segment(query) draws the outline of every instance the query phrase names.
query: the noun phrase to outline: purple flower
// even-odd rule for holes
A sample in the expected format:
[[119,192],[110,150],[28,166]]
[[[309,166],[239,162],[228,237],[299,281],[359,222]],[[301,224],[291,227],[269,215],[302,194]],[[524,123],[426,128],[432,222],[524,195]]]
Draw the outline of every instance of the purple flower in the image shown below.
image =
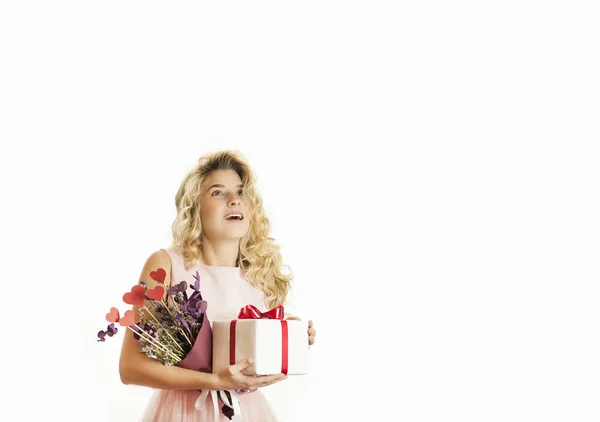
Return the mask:
[[150,335],[150,336],[155,337],[155,331],[153,327],[150,324],[146,323],[145,323],[144,327],[144,331]]
[[192,337],[192,334],[190,328],[185,319],[181,314],[176,314],[175,317],[185,328],[190,337]]
[[136,340],[138,340],[142,337],[140,336],[142,335],[136,334],[142,331],[135,325],[133,325],[129,327],[134,331],[133,335]]
[[114,323],[112,323],[107,326],[106,335],[108,335],[110,338],[118,332],[118,330],[114,325]]
[[191,284],[191,288],[195,290],[195,291],[199,291],[200,289],[200,278],[199,273],[197,270],[195,276],[194,274],[194,279],[196,280],[192,286]]
[[167,292],[170,296],[175,296],[180,292],[184,295],[184,299],[187,300],[187,293],[186,293],[188,286],[186,281],[181,281],[181,282],[171,287]]
[[102,330],[101,329],[98,333],[98,342],[104,342],[105,340],[106,332],[105,332]]
[[180,309],[184,312],[189,313],[192,317],[196,319],[202,314],[206,311],[207,307],[206,301],[202,300],[202,297],[199,291],[194,291],[191,297],[182,305]]

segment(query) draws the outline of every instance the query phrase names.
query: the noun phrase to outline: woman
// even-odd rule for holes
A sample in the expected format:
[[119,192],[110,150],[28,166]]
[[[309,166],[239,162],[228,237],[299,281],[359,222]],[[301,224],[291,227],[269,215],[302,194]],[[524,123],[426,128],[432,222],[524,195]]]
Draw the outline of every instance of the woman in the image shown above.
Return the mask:
[[[255,176],[244,158],[237,151],[221,151],[200,157],[196,167],[185,176],[175,197],[177,215],[172,226],[173,242],[170,248],[158,250],[150,255],[144,265],[140,279],[152,289],[157,283],[148,275],[159,267],[165,269],[167,275],[163,283],[167,286],[185,280],[190,281],[197,270],[200,276],[202,296],[209,303],[206,312],[209,321],[221,319],[235,319],[243,306],[253,304],[263,312],[284,303],[290,288],[291,277],[282,273],[279,249],[268,236],[270,226],[255,186]],[[214,421],[212,401],[209,394],[202,410],[196,410],[195,403],[200,394],[197,390],[237,390],[243,420],[255,422],[278,420],[274,412],[258,389],[285,379],[283,374],[256,376],[243,375],[242,371],[252,364],[250,360],[244,359],[218,373],[199,372],[176,366],[167,366],[140,353],[139,343],[127,329],[122,347],[119,368],[122,383],[157,388],[140,420],[145,422]],[[309,346],[314,343],[316,332],[309,320],[307,331]],[[139,316],[139,306],[132,307],[137,322]],[[221,411],[219,421],[229,421]],[[290,316],[286,313],[287,319],[300,319]]]

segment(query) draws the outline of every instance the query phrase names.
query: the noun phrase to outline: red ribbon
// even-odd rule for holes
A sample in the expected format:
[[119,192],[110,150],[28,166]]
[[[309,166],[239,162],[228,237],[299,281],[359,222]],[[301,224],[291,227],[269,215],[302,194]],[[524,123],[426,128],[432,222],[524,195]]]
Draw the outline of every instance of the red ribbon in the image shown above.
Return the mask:
[[[280,305],[270,310],[263,313],[259,309],[252,305],[247,305],[239,311],[238,319],[277,319],[281,320],[282,334],[282,373],[287,374],[288,370],[288,328],[287,321],[284,320],[284,308]],[[230,324],[230,363],[231,365],[235,364],[235,352],[236,324],[237,320],[232,320]]]
[[257,308],[250,304],[241,309],[238,316],[238,319],[277,319],[284,320],[284,308],[280,305],[270,310],[263,313]]

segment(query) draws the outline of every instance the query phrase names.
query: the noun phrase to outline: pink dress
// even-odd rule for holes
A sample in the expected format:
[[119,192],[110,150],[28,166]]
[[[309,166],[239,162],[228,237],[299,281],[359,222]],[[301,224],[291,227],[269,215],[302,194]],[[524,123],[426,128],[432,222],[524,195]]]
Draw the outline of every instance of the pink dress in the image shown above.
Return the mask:
[[[188,267],[189,263],[182,258],[173,248],[162,249],[168,253],[171,259],[172,269],[171,281],[173,285],[184,280],[188,282],[188,286],[194,283],[194,274],[198,271],[200,278],[200,290],[203,299],[207,301],[206,315],[211,325],[213,321],[221,319],[236,319],[241,308],[248,304],[252,304],[263,312],[267,310],[264,301],[264,294],[260,290],[253,287],[246,278],[243,270],[239,267],[215,266],[200,264],[194,267]],[[209,394],[204,407],[201,411],[195,409],[195,403],[201,393],[196,390],[156,390],[152,396],[139,422],[214,422],[214,408]],[[238,398],[241,411],[241,419],[245,422],[277,422],[279,419],[259,389],[252,392],[239,394]],[[231,422],[228,418],[219,410],[219,422]],[[188,296],[194,292],[188,287]],[[219,399],[219,408],[224,404]]]

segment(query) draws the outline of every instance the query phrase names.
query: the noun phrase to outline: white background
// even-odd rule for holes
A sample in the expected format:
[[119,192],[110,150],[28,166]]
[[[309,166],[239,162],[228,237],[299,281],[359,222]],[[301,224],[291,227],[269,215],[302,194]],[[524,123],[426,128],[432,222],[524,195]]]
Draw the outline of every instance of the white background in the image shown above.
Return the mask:
[[600,421],[599,267],[599,152],[600,81],[598,9],[592,1],[416,2],[381,1],[223,2],[79,1],[3,2],[0,8],[0,165],[2,189],[2,269],[5,294],[2,307],[2,420],[87,421],[136,421],[152,392],[147,388],[121,385],[117,367],[122,335],[97,344],[96,332],[105,326],[104,315],[136,281],[149,253],[169,245],[175,194],[181,180],[202,153],[223,149],[242,150],[254,168],[275,238],[295,275],[295,297],[301,318],[314,320],[319,335],[311,351],[311,373],[263,389],[284,422],[393,420],[404,421]]

